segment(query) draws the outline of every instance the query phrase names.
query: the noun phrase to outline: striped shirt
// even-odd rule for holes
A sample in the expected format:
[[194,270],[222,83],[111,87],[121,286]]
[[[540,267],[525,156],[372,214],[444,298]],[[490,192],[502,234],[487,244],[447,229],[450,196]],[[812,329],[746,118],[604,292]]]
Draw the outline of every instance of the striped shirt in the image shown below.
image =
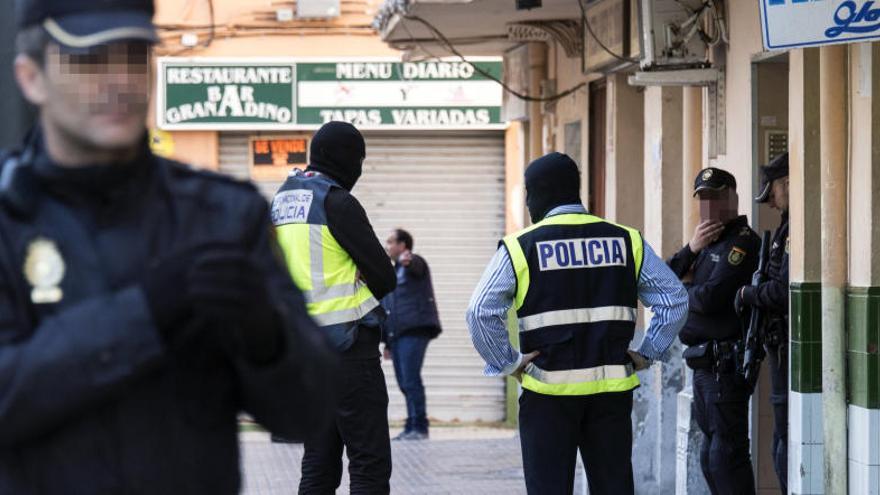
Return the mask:
[[[486,363],[484,374],[494,376],[510,374],[520,366],[523,356],[510,344],[506,321],[508,312],[513,303],[516,289],[516,278],[512,262],[505,248],[501,246],[491,260],[473,294],[466,315],[472,341],[476,349]],[[666,351],[673,342],[686,321],[688,313],[688,293],[678,278],[658,256],[648,244],[644,243],[643,263],[638,284],[638,296],[640,301],[652,310],[653,315],[637,352],[652,360],[667,361]],[[547,216],[587,212],[581,204],[558,206],[550,211]]]

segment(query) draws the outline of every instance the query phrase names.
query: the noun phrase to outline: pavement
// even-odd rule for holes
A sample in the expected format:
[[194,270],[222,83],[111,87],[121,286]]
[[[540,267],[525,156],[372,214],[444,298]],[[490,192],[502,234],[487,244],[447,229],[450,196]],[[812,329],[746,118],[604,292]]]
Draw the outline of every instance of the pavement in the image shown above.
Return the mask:
[[[426,441],[412,441],[392,442],[393,470],[390,493],[397,495],[438,495],[445,494],[466,495],[525,494],[519,439],[516,430],[505,428],[481,427],[434,427],[431,431],[431,439]],[[246,432],[241,435],[245,495],[284,495],[295,494],[299,483],[303,447],[297,444],[272,444],[265,432]],[[348,494],[347,461],[338,494]],[[583,493],[582,475],[578,473],[575,493]],[[392,439],[401,430],[392,428],[390,432]]]

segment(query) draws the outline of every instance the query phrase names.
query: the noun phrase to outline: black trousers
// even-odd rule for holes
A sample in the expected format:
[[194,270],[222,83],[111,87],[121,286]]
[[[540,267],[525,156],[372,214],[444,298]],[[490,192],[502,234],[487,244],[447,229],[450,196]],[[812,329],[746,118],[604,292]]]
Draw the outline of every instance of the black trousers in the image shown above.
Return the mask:
[[299,488],[299,495],[333,495],[340,484],[342,475],[342,455],[344,446],[349,460],[350,494],[384,495],[389,493],[392,464],[387,414],[388,395],[378,350],[379,328],[361,327],[357,342],[343,354],[341,380],[335,420],[306,443],[302,467],[302,477]]
[[780,347],[767,348],[768,364],[771,374],[771,394],[770,398],[774,411],[774,435],[772,453],[775,470],[783,493],[787,493],[787,454],[788,418],[788,346],[784,344]]
[[520,434],[526,486],[529,495],[570,495],[573,491],[577,452],[579,449],[585,465],[591,495],[613,494],[618,495],[634,494],[634,486],[631,457],[632,441],[632,428],[631,417],[633,392],[607,393],[585,396],[550,396],[523,390],[520,400]]
[[748,404],[751,392],[741,375],[734,373],[717,376],[711,370],[695,370],[693,377],[694,399],[692,405],[692,413],[700,429],[705,436],[701,451],[701,465],[703,473],[712,494],[746,495],[755,493],[754,477],[750,455]]

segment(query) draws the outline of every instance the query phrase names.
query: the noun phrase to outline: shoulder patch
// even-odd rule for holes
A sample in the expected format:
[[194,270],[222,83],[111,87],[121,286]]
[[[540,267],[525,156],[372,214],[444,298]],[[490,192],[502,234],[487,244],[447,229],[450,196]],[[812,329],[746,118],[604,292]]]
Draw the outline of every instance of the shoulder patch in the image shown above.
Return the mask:
[[728,261],[731,265],[736,266],[740,265],[747,255],[746,251],[738,247],[733,247],[730,252],[728,256]]

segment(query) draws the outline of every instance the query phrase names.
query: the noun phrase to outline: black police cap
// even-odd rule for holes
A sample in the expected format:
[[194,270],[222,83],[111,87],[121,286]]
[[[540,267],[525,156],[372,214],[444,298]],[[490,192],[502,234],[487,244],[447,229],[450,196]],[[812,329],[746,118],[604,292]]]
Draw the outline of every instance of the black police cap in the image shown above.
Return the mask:
[[16,0],[18,29],[41,25],[55,41],[64,46],[76,49],[89,48],[118,41],[143,41],[154,43],[159,40],[152,19],[155,11],[153,0]]
[[728,172],[718,168],[711,167],[701,170],[697,175],[694,184],[694,197],[700,192],[707,190],[716,191],[720,191],[727,188],[736,189],[736,180],[734,176]]
[[762,182],[759,195],[754,200],[759,203],[764,203],[768,201],[771,189],[772,182],[777,179],[789,176],[789,153],[785,152],[773,159],[768,165],[760,167],[762,174]]

